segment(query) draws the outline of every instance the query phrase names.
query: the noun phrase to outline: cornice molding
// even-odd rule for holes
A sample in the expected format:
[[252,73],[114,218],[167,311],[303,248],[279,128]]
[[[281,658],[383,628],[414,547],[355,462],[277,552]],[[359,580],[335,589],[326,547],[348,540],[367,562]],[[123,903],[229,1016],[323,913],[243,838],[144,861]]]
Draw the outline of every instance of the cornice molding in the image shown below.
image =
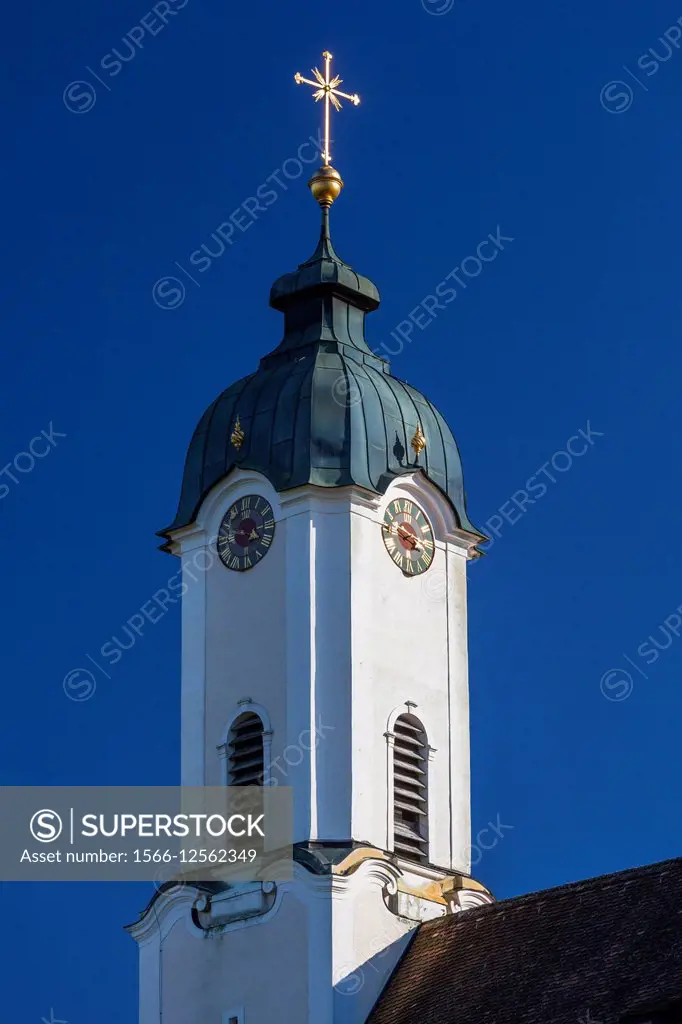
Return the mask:
[[177,920],[186,915],[191,930],[200,938],[200,933],[192,923],[192,912],[206,895],[203,891],[183,883],[179,883],[174,886],[157,892],[138,921],[124,927],[125,929],[140,946],[144,945],[160,933],[165,935]]

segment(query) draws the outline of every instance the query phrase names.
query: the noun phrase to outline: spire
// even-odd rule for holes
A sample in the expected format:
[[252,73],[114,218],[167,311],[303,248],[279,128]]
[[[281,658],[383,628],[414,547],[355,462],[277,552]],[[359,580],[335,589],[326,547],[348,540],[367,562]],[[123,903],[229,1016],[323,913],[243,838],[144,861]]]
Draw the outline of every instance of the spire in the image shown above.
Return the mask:
[[321,210],[321,226],[316,248],[307,260],[275,281],[270,292],[270,306],[283,314],[283,333],[277,346],[261,358],[257,371],[229,386],[208,409],[198,424],[187,457],[183,488],[176,518],[163,536],[194,522],[200,505],[210,490],[236,467],[264,474],[279,492],[310,484],[321,487],[342,487],[351,483],[382,495],[392,480],[419,468],[449,500],[462,529],[482,538],[467,517],[460,458],[454,437],[442,417],[423,394],[391,375],[388,361],[371,349],[365,337],[365,317],[380,306],[379,294],[372,281],[357,272],[337,255],[330,234],[330,208],[344,188],[340,173],[331,165],[329,109],[340,107],[339,96],[357,105],[360,98],[339,92],[340,77],[330,77],[331,54],[325,53],[325,76],[315,69],[316,83],[297,74],[296,81],[314,86],[314,100],[325,102],[323,162],[308,184]]
[[[372,356],[363,335],[363,314],[378,308],[379,296],[376,288],[370,280],[358,274],[338,256],[332,244],[328,211],[344,186],[340,173],[331,165],[330,112],[332,105],[337,111],[341,109],[340,97],[357,105],[361,102],[358,95],[342,92],[337,88],[343,80],[337,75],[332,78],[330,73],[331,53],[324,51],[325,75],[315,68],[311,71],[316,81],[305,78],[299,73],[294,76],[296,83],[310,85],[316,90],[313,95],[316,102],[324,100],[324,148],[322,152],[323,164],[307,183],[321,209],[322,221],[318,244],[311,257],[299,266],[296,271],[279,278],[271,288],[270,305],[286,314],[285,337],[277,352],[307,344],[314,340],[338,340],[357,348],[365,355]],[[362,318],[352,317],[352,329],[349,328],[349,305],[362,312]],[[385,362],[373,357],[378,364]],[[268,362],[272,355],[265,357]]]
[[[322,221],[318,243],[312,255],[293,272],[283,275],[274,282],[270,295],[270,306],[287,314],[292,313],[291,321],[285,325],[285,335],[293,327],[297,335],[304,320],[310,328],[316,320],[322,330],[323,325],[334,334],[333,326],[335,321],[344,336],[348,330],[348,315],[346,307],[351,306],[364,313],[374,311],[380,304],[379,294],[373,282],[355,271],[337,255],[331,239],[328,206],[322,206]],[[371,354],[363,338],[358,345],[367,354]],[[362,320],[356,323],[362,337]],[[333,297],[337,302],[329,305]],[[317,340],[325,335],[318,335]]]
[[344,266],[347,266],[336,253],[331,239],[329,210],[329,206],[322,206],[322,220],[319,240],[316,249],[312,255],[301,267],[311,265],[320,260],[330,260]]

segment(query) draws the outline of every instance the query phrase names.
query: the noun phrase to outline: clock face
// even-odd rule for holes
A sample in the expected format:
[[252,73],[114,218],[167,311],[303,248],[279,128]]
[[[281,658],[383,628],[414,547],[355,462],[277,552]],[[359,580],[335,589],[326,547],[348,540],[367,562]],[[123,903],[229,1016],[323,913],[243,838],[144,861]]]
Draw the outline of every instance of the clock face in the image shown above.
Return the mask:
[[267,553],[273,540],[275,529],[274,513],[271,506],[265,498],[257,495],[247,495],[233,503],[222,520],[217,536],[217,549],[221,560],[227,568],[237,571],[244,571],[252,568],[260,562]]
[[425,572],[432,563],[434,554],[434,536],[430,524],[422,510],[413,501],[401,498],[390,502],[385,512],[382,527],[382,534],[385,546],[392,559],[405,575],[412,576]]

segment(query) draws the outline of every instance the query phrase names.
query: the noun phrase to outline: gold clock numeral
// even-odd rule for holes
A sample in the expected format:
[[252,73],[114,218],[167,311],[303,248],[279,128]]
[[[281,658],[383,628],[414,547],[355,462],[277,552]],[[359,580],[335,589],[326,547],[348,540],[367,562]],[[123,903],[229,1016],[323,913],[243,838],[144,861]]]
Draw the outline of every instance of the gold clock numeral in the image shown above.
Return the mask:
[[276,525],[273,510],[269,502],[260,495],[250,494],[234,501],[226,512],[220,525],[215,543],[220,559],[227,568],[236,571],[244,571],[252,568],[263,558],[273,541]]
[[421,508],[409,498],[393,499],[385,509],[382,525],[382,535],[384,544],[391,559],[402,571],[405,576],[414,577],[427,570],[433,561],[435,545],[433,532],[430,523]]

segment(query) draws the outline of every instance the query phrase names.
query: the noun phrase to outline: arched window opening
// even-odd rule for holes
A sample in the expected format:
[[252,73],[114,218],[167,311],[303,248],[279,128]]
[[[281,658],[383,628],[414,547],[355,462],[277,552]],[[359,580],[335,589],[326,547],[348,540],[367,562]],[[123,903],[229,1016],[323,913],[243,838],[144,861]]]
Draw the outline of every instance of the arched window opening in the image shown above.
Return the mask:
[[421,863],[428,863],[428,822],[427,781],[428,751],[425,731],[420,721],[412,714],[402,714],[397,718],[394,728],[393,779],[394,825],[394,848],[396,853]]
[[264,762],[263,724],[260,717],[253,712],[245,712],[234,721],[230,730],[228,742],[228,770],[229,784],[233,786],[263,786]]

